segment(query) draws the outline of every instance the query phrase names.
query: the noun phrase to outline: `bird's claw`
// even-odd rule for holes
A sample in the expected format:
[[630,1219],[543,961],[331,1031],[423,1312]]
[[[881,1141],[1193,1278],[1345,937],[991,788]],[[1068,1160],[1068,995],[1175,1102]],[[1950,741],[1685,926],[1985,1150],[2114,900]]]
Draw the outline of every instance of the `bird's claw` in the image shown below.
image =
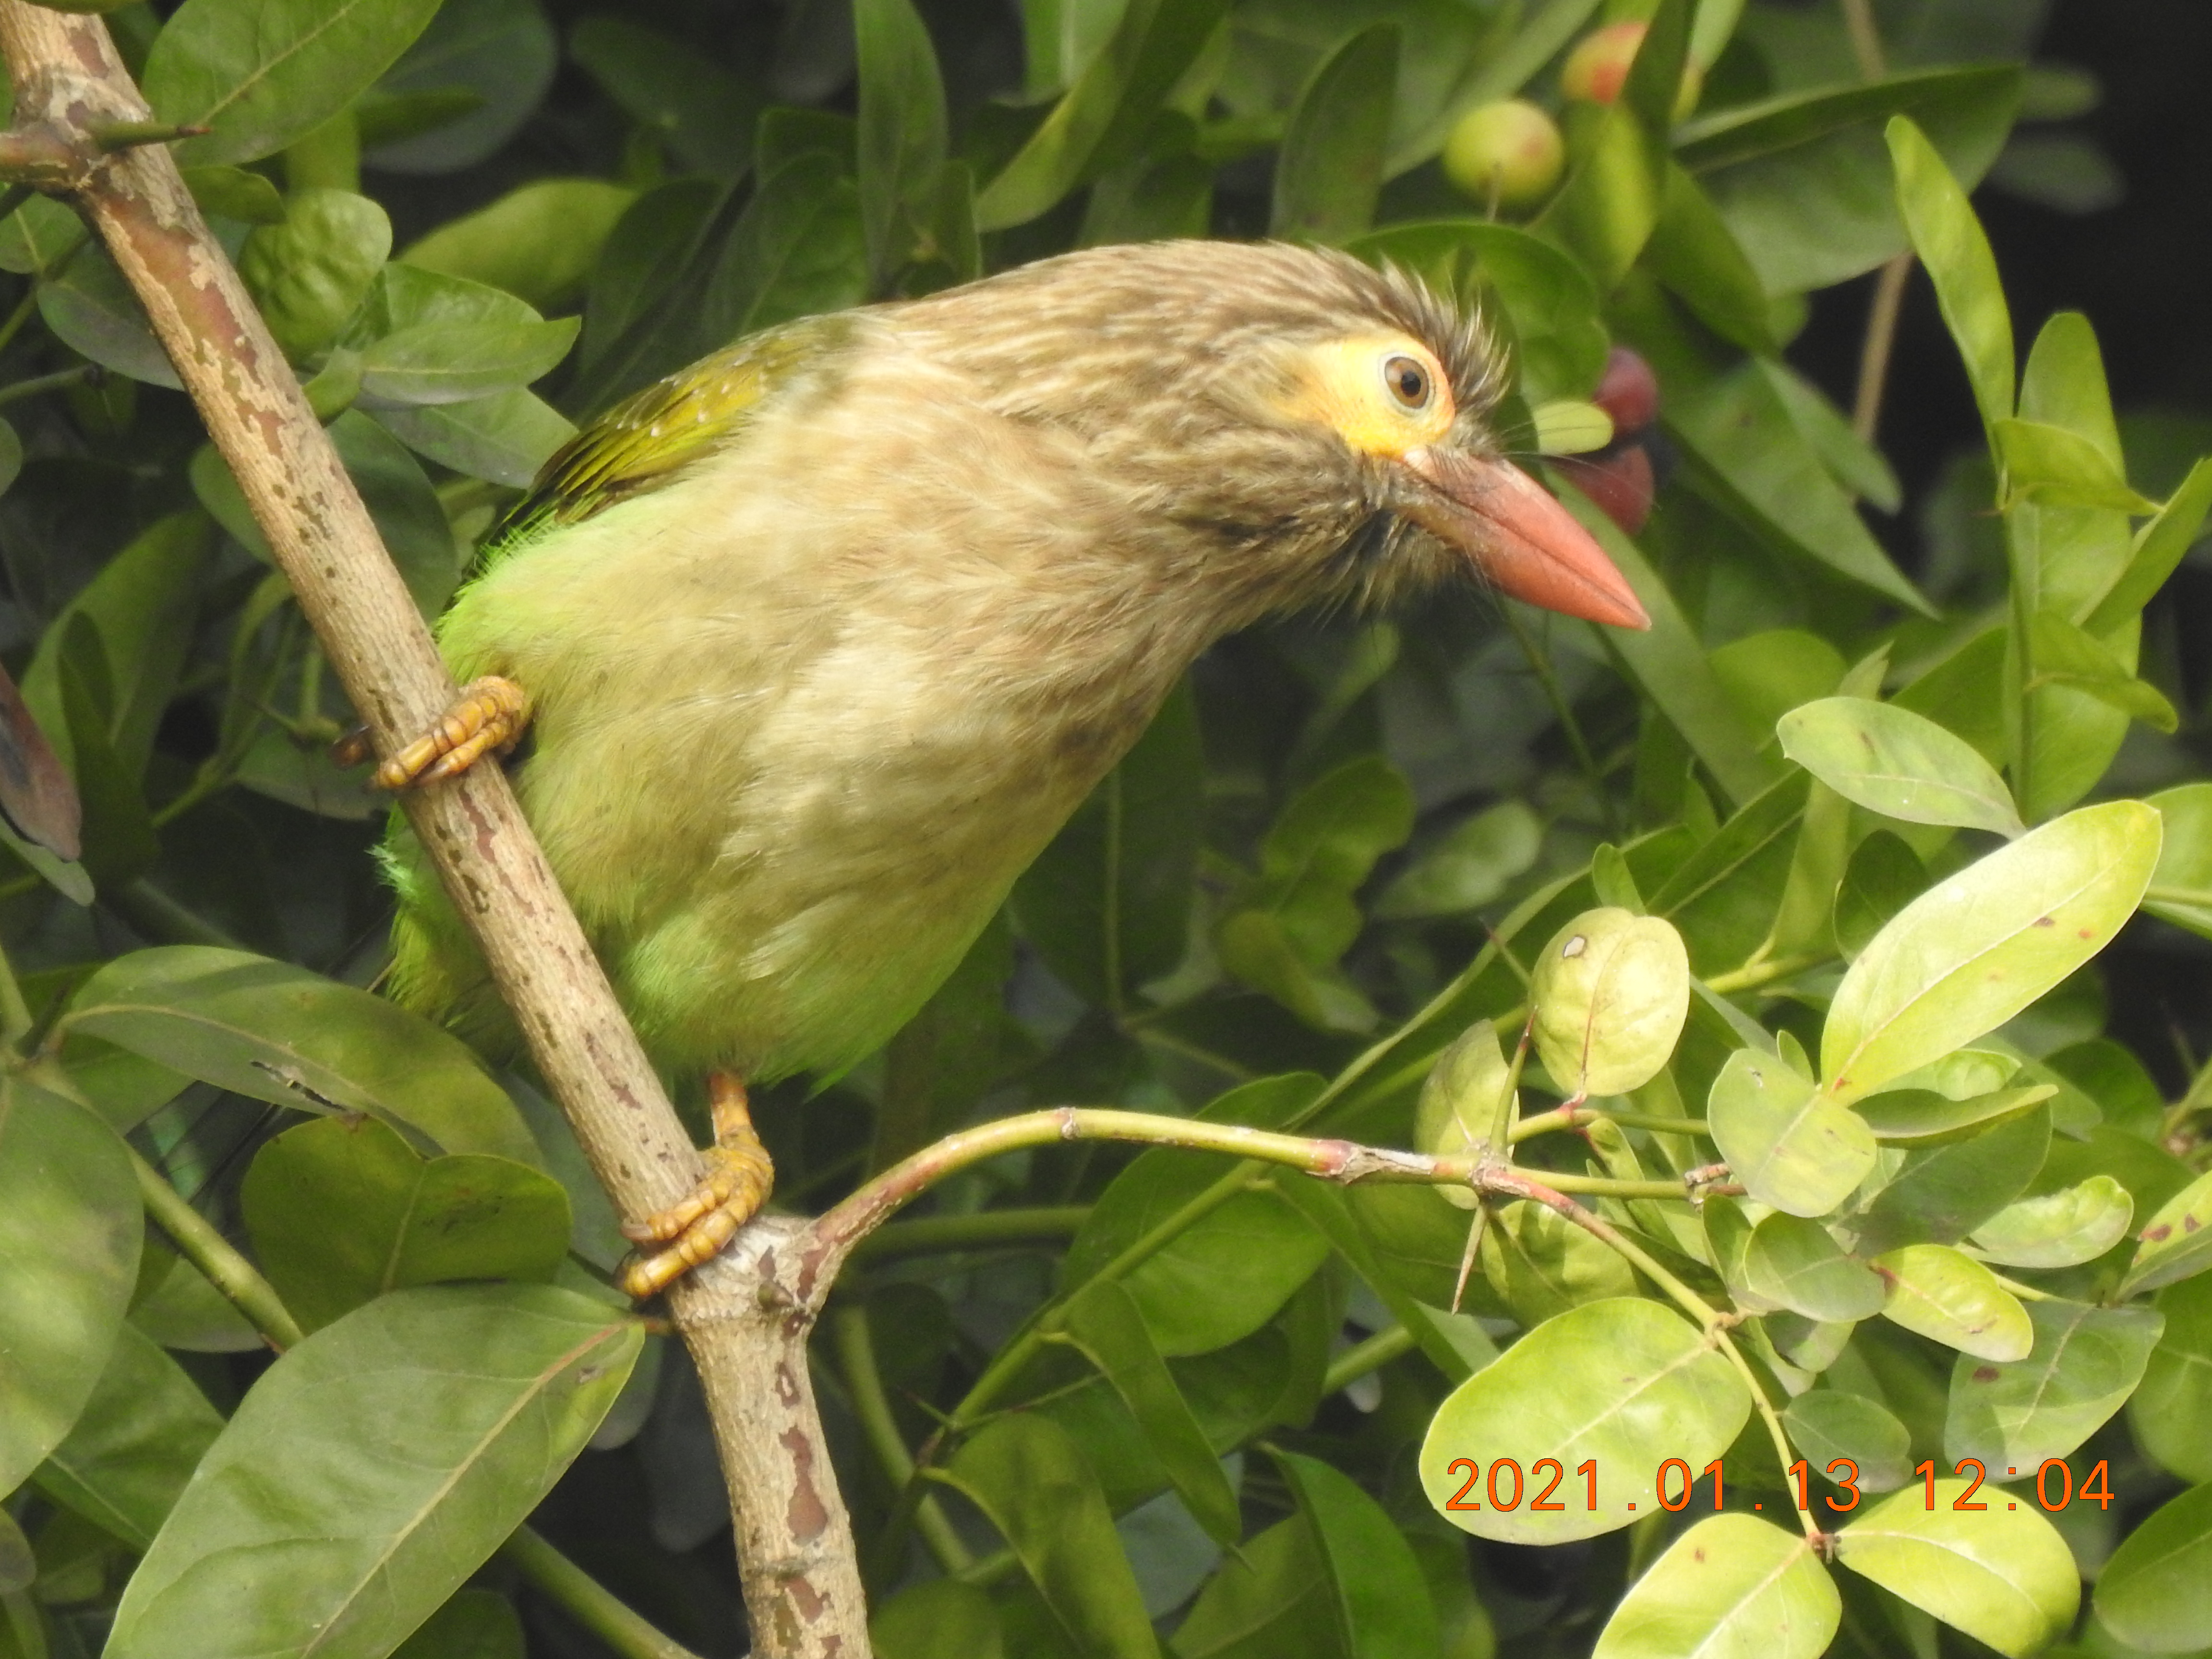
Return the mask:
[[617,1282],[625,1294],[641,1300],[659,1293],[678,1277],[716,1255],[762,1206],[773,1188],[773,1164],[750,1121],[747,1094],[742,1082],[731,1073],[716,1072],[708,1079],[716,1143],[706,1152],[708,1170],[698,1186],[679,1203],[620,1229],[633,1243],[668,1247],[631,1257],[623,1266]]
[[[489,751],[505,752],[512,749],[527,726],[531,714],[529,697],[519,684],[501,676],[487,676],[472,681],[428,732],[383,763],[373,779],[377,787],[391,791],[428,784],[459,775]],[[359,764],[370,757],[366,730],[349,733],[332,747],[332,758],[341,767]]]

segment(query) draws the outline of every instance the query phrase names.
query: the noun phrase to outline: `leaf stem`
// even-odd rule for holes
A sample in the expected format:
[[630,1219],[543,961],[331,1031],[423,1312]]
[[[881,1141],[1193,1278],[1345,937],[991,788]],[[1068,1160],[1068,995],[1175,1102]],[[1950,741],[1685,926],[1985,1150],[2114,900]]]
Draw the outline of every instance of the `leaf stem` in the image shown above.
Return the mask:
[[15,972],[3,948],[0,948],[0,1042],[10,1051],[20,1052],[23,1042],[32,1030],[34,1023]]
[[1002,1209],[966,1214],[931,1216],[889,1224],[860,1242],[854,1255],[860,1261],[878,1261],[1063,1241],[1075,1235],[1091,1212],[1088,1205]]
[[665,1635],[531,1527],[523,1525],[512,1534],[499,1552],[533,1585],[624,1659],[698,1659],[692,1651]]
[[1703,1119],[1670,1116],[1661,1114],[1618,1111],[1586,1106],[1563,1107],[1527,1118],[1514,1126],[1508,1139],[1513,1143],[1538,1135],[1569,1131],[1593,1122],[1609,1121],[1626,1128],[1636,1128],[1669,1133],[1711,1136],[1710,1125]]
[[1394,1325],[1369,1337],[1345,1351],[1328,1368],[1322,1384],[1322,1396],[1325,1399],[1416,1347],[1416,1340],[1404,1325]]
[[[918,1467],[899,1430],[882,1382],[865,1305],[856,1302],[843,1302],[830,1315],[831,1334],[854,1413],[870,1447],[893,1486],[902,1490],[913,1484]],[[948,1575],[961,1574],[974,1565],[975,1557],[962,1541],[933,1493],[923,1491],[914,1508],[913,1523],[940,1568]]]

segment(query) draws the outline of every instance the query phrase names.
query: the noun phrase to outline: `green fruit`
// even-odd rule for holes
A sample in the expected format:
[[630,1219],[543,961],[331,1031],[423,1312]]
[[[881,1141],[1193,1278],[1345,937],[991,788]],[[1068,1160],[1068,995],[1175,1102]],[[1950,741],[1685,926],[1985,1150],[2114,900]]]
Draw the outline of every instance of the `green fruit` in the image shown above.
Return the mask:
[[[1618,99],[1648,29],[1646,23],[1632,21],[1611,24],[1593,32],[1577,45],[1562,66],[1559,82],[1562,94],[1569,99],[1611,104]],[[1695,109],[1702,93],[1702,71],[1695,63],[1685,63],[1672,118],[1679,122]]]
[[1488,203],[1494,194],[1498,209],[1516,213],[1532,210],[1547,198],[1558,185],[1565,168],[1565,146],[1559,127],[1543,110],[1522,100],[1505,100],[1479,106],[1462,115],[1451,130],[1441,157],[1445,174],[1458,189],[1478,201]]

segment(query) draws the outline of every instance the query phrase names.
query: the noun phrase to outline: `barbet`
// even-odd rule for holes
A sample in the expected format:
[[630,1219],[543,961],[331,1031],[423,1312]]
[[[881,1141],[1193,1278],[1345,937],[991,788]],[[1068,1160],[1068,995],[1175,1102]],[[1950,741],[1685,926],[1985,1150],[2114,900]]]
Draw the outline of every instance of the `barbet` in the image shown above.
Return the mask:
[[[1380,605],[1460,576],[1565,614],[1628,628],[1648,624],[1630,586],[1559,503],[1504,459],[1489,420],[1504,368],[1478,325],[1406,276],[1305,247],[1185,241],[1079,252],[933,296],[795,322],[755,335],[629,399],[555,455],[441,624],[441,649],[467,690],[441,726],[381,769],[388,787],[435,781],[530,732],[513,773],[525,811],[653,1061],[670,1074],[708,1073],[718,1143],[695,1198],[631,1231],[653,1251],[630,1267],[625,1286],[647,1294],[718,1249],[765,1197],[769,1175],[738,1081],[841,1073],[892,1036],[950,973],[1024,870],[1137,737],[1200,652],[1266,615],[1320,604]],[[392,994],[495,1051],[515,1038],[473,944],[404,828],[388,849],[399,896]]]

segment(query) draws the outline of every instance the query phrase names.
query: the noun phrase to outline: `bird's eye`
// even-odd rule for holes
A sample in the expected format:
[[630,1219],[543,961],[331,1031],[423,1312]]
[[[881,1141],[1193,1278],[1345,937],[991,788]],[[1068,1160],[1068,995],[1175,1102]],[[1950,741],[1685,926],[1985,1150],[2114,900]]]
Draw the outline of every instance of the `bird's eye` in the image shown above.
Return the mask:
[[1392,398],[1405,411],[1417,412],[1427,408],[1434,392],[1430,370],[1413,357],[1403,354],[1391,356],[1382,365],[1383,380]]

